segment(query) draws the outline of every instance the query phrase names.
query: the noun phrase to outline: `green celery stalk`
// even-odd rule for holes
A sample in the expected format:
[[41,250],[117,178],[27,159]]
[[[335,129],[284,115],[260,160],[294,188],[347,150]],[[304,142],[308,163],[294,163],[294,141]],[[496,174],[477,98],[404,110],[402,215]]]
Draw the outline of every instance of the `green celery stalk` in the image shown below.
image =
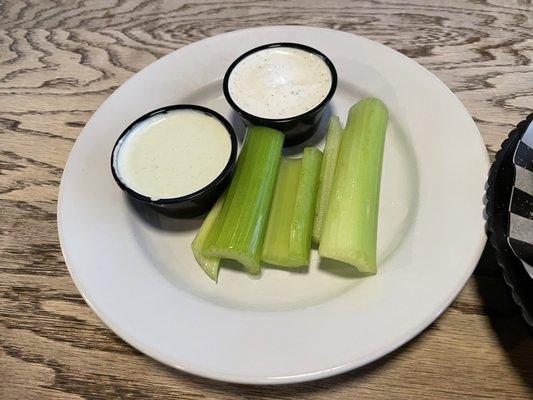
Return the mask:
[[314,212],[316,205],[318,186],[322,157],[322,152],[315,148],[311,147],[304,149],[304,154],[302,160],[301,170],[292,222],[291,223],[291,233],[289,251],[291,256],[295,256],[302,261],[302,265],[307,265],[309,262],[314,216]]
[[260,272],[260,257],[280,161],[284,138],[281,132],[265,127],[250,127],[247,132],[243,148],[239,157],[235,173],[228,190],[218,217],[207,236],[203,255],[214,257],[234,259],[244,265],[250,274],[257,276]]
[[283,257],[287,258],[289,253],[290,229],[290,222],[292,219],[301,167],[301,159],[288,158],[283,157],[280,164],[275,190],[263,245],[261,259],[265,262],[278,265],[287,264],[286,260],[282,261]]
[[204,245],[207,237],[220,213],[225,195],[224,193],[217,201],[209,212],[196,235],[191,245],[194,256],[199,265],[200,265],[210,278],[217,282],[219,269],[220,259],[219,257],[209,257],[204,255]]
[[262,252],[262,260],[269,263],[286,267],[298,267],[308,265],[309,259],[316,197],[322,157],[322,153],[317,148],[305,148],[303,158],[299,159],[283,158],[281,162]]
[[365,99],[350,108],[347,124],[343,134],[334,177],[331,197],[322,232],[319,248],[320,256],[334,259],[354,265],[359,271],[371,274],[376,274],[376,249],[380,186],[385,136],[388,119],[387,107],[379,99]]
[[315,243],[319,243],[326,212],[328,208],[335,170],[342,134],[342,126],[339,117],[333,115],[328,122],[328,129],[321,167],[318,190],[312,238]]

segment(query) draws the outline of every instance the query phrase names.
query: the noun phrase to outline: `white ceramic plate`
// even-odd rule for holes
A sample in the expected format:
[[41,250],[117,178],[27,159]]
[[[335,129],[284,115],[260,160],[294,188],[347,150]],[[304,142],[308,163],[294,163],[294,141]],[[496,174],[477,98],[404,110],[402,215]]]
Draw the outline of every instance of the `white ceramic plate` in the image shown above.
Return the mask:
[[[72,150],[62,178],[58,206],[58,225],[62,249],[69,271],[84,298],[106,324],[129,344],[163,363],[199,375],[225,381],[274,384],[317,379],[355,368],[385,355],[418,334],[441,314],[467,281],[485,244],[483,212],[483,200],[488,161],[482,138],[465,108],[446,86],[420,65],[387,47],[355,35],[332,30],[295,26],[258,28],[227,33],[192,44],[166,56],[136,74],[109,97],[88,122]],[[222,96],[222,79],[226,68],[238,55],[258,45],[282,41],[298,42],[317,48],[334,61],[340,80],[329,111],[345,119],[349,106],[367,95],[381,98],[390,110],[382,183],[379,228],[379,267],[377,276],[362,278],[343,266],[320,262],[314,252],[309,270],[305,274],[265,268],[261,279],[255,281],[231,265],[221,270],[219,284],[214,284],[195,263],[190,245],[201,220],[174,221],[132,206],[112,179],[109,157],[115,140],[129,123],[148,110],[175,103],[195,103],[210,107],[228,117],[242,131],[242,127]],[[321,134],[306,143],[322,146]]]

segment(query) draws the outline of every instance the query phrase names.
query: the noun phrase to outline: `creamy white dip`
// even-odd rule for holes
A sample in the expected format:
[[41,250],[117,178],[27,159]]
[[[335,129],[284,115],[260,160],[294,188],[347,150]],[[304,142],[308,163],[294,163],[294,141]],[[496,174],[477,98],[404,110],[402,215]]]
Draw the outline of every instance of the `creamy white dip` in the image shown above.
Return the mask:
[[332,78],[330,70],[322,58],[308,51],[290,47],[275,47],[254,52],[239,62],[231,72],[228,81],[228,87],[229,93],[234,102],[244,111],[255,116],[271,119],[280,119],[300,115],[314,108],[322,102],[330,90],[332,83]]
[[230,157],[231,151],[231,138],[225,126],[217,119],[199,110],[173,110],[163,114],[158,114],[136,125],[116,146],[114,155],[115,169],[123,183],[135,191],[154,200],[179,197],[195,192],[211,183],[224,169]]

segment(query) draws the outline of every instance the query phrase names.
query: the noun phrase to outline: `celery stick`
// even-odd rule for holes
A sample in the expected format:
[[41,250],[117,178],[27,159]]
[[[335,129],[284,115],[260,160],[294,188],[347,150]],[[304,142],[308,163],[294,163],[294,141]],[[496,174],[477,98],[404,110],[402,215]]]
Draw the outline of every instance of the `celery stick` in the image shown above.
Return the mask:
[[298,267],[307,265],[309,261],[314,214],[322,154],[317,148],[305,148],[303,158],[299,159],[283,158],[281,163],[277,181],[262,252],[262,260],[269,263],[286,267]]
[[244,265],[250,274],[255,275],[260,274],[260,259],[263,242],[280,161],[284,138],[283,134],[273,129],[262,127],[252,127],[248,130],[242,150],[238,160],[235,174],[229,187],[219,215],[207,237],[204,249],[204,256],[234,259]]
[[192,250],[195,258],[198,263],[204,270],[210,278],[217,282],[220,260],[218,257],[209,257],[204,255],[203,249],[207,236],[219,215],[225,197],[224,193],[217,201],[209,212],[196,235],[191,245]]
[[315,243],[319,243],[323,224],[328,207],[333,181],[342,134],[342,127],[338,116],[332,116],[328,123],[328,129],[324,151],[322,161],[317,198],[317,203],[315,213],[315,217],[312,236]]
[[331,197],[322,232],[319,248],[320,256],[338,260],[354,265],[358,270],[371,274],[376,274],[376,250],[380,184],[385,135],[387,126],[388,114],[386,106],[378,99],[364,99],[350,109],[347,123],[343,134],[334,177]]
[[322,157],[322,152],[315,148],[305,148],[302,163],[295,206],[291,225],[290,252],[289,254],[303,261],[302,265],[308,265],[311,245],[311,240],[318,187],[318,181],[320,172]]
[[275,190],[263,245],[261,259],[268,263],[279,265],[288,265],[288,260],[291,225],[301,167],[301,159],[285,158],[281,159]]

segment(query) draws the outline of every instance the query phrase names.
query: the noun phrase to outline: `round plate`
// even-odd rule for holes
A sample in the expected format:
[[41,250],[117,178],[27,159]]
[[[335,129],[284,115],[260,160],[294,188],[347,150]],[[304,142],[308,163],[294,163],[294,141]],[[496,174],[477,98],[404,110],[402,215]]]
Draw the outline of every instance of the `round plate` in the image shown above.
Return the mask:
[[[103,321],[124,340],[146,354],[173,367],[210,378],[234,382],[272,384],[312,380],[356,368],[390,352],[418,334],[441,314],[468,280],[485,244],[483,209],[484,186],[489,161],[480,134],[465,108],[446,86],[417,63],[387,47],[355,35],[327,29],[291,26],[258,28],[227,33],[189,45],[158,60],[132,77],[107,99],[88,122],[72,150],[62,178],[58,206],[58,225],[62,249],[69,271],[82,295]],[[243,127],[222,98],[222,77],[232,61],[247,50],[267,42],[297,42],[317,48],[332,60],[339,74],[338,89],[327,112],[346,118],[348,107],[367,95],[382,98],[390,111],[382,179],[378,242],[379,269],[375,277],[359,277],[352,267],[319,260],[314,250],[309,269],[299,273],[264,267],[262,279],[252,280],[236,265],[227,262],[221,270],[219,284],[212,282],[195,262],[189,246],[202,219],[172,220],[131,204],[112,179],[109,161],[114,142],[128,123],[150,110],[174,103],[195,103],[212,108],[230,119],[242,136]],[[322,146],[323,130],[304,144]],[[302,147],[286,149],[287,154],[299,153]]]

